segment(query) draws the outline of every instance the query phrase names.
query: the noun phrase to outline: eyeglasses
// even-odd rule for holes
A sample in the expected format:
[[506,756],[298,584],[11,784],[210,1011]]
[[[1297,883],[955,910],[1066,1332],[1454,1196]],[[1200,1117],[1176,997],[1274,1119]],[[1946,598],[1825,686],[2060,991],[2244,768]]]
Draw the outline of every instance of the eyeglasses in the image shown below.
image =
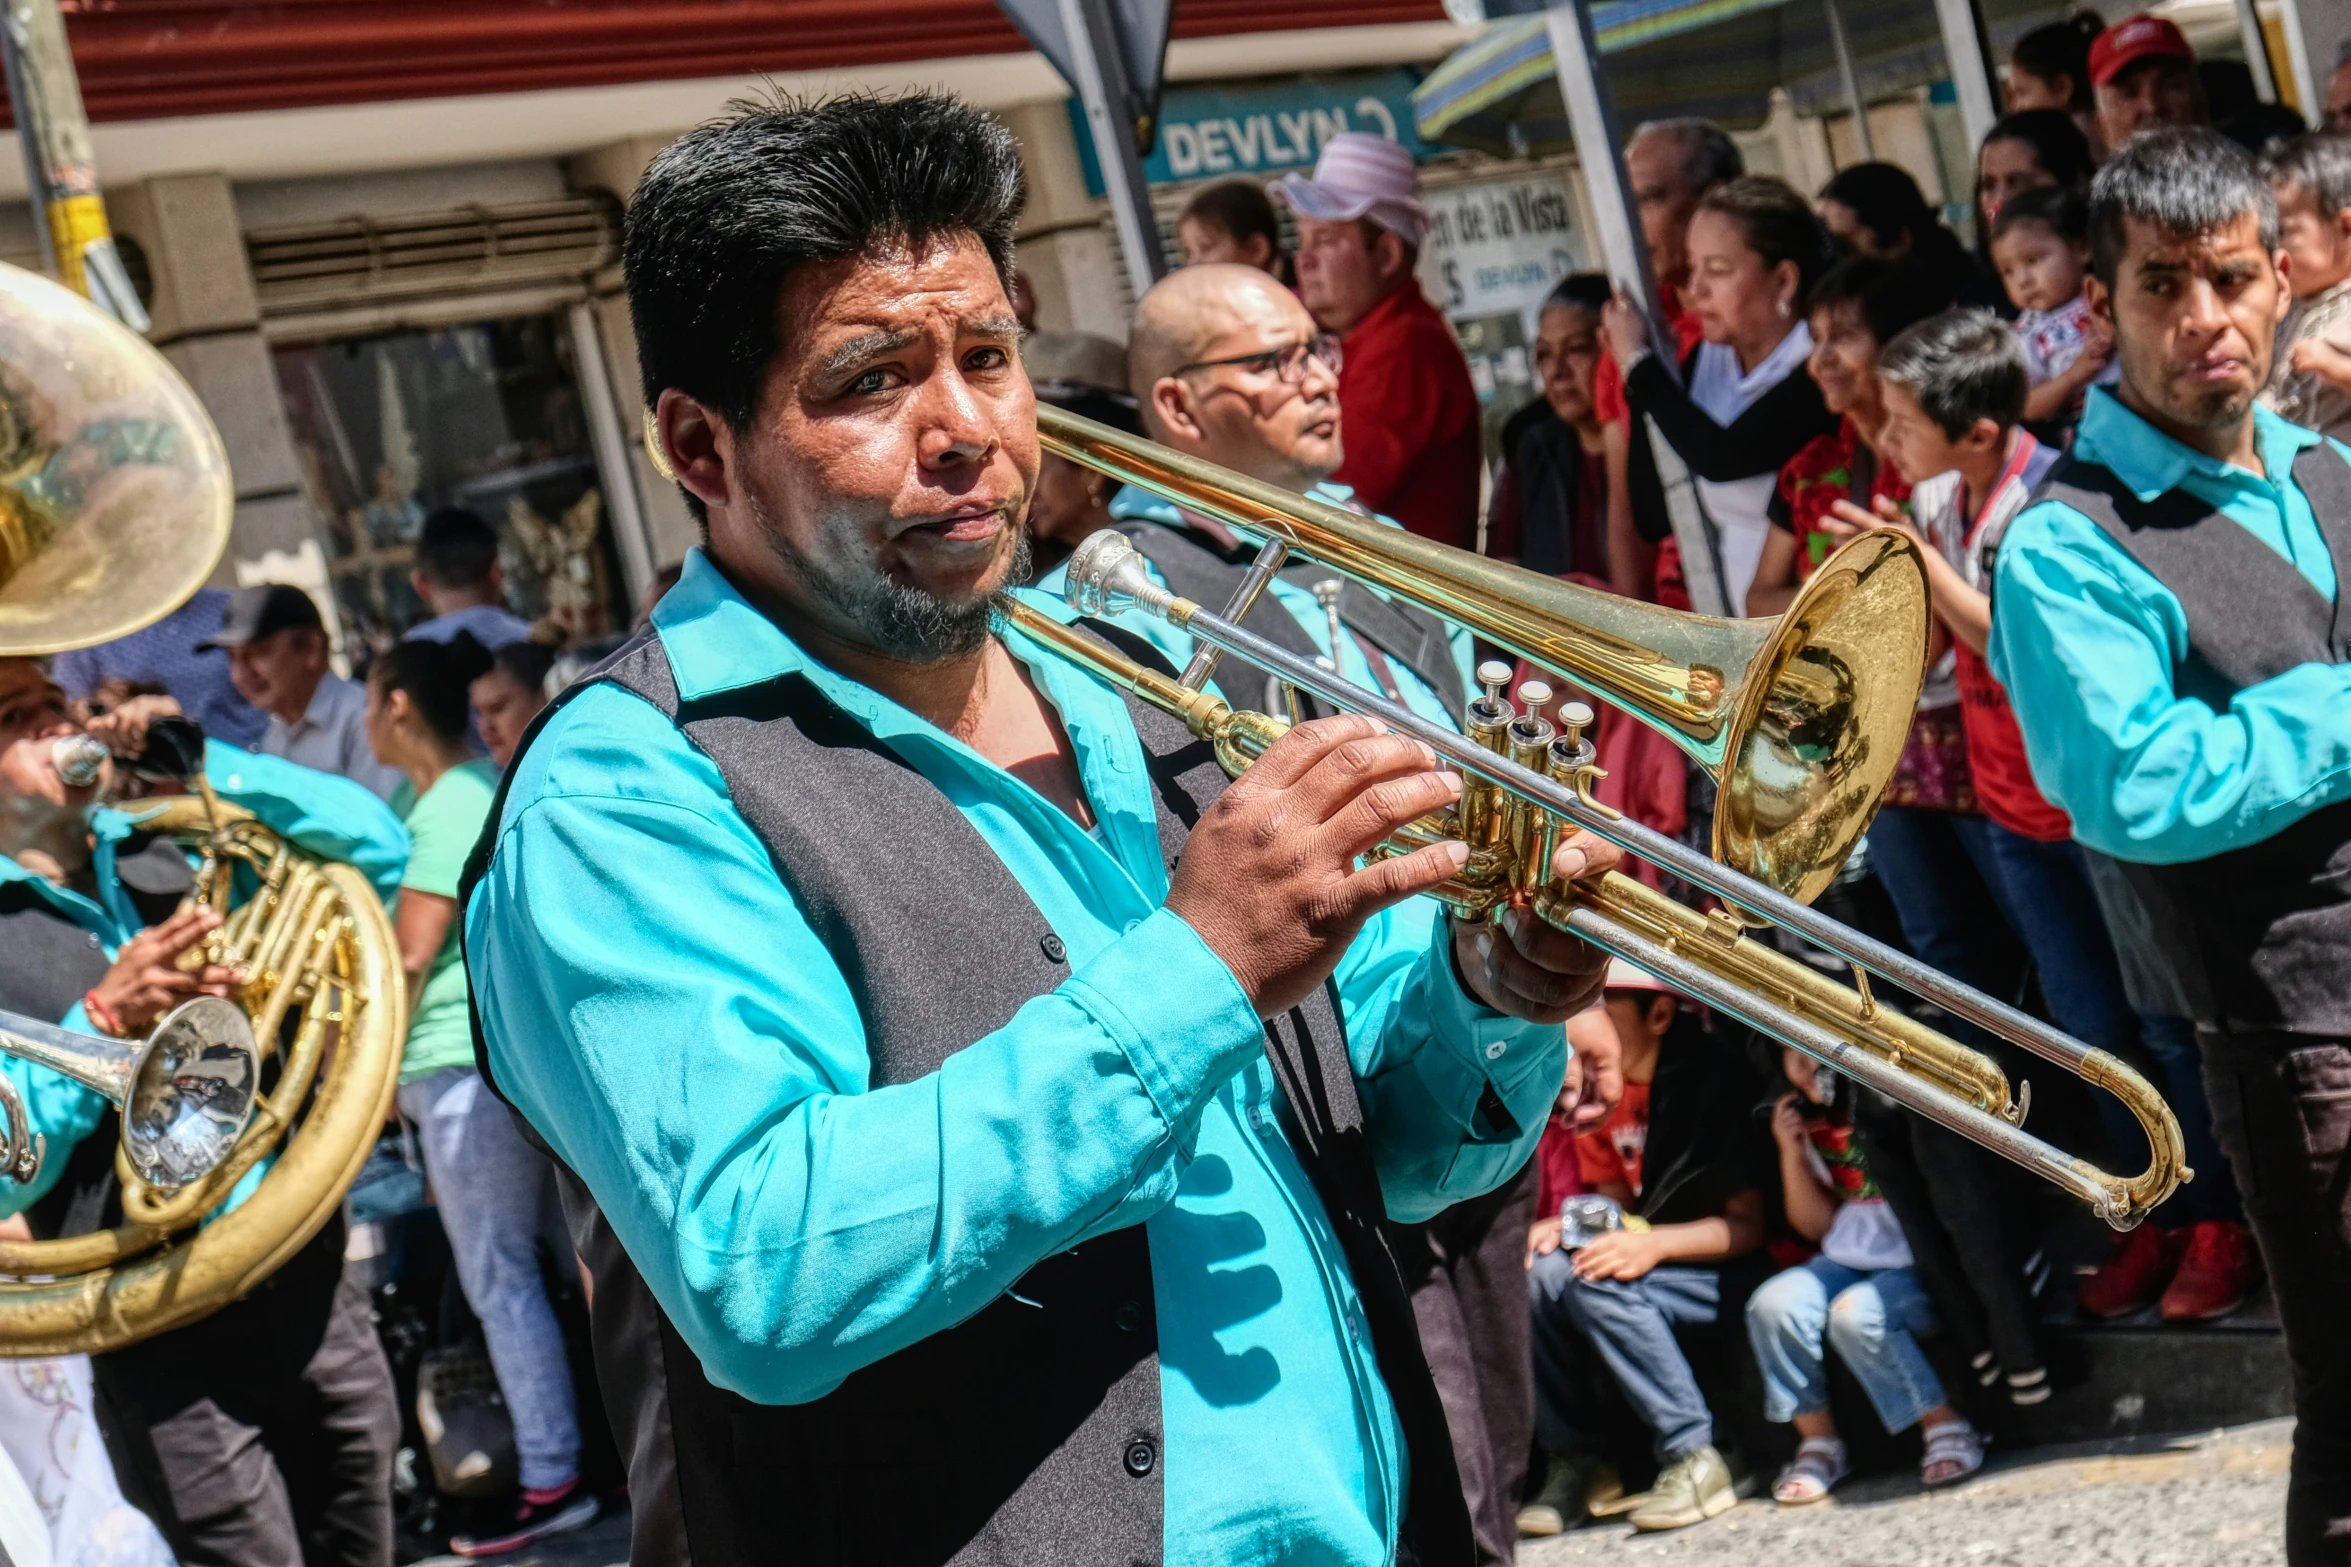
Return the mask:
[[1273,372],[1283,384],[1299,385],[1305,380],[1309,358],[1316,360],[1334,374],[1341,368],[1343,354],[1340,340],[1332,334],[1318,333],[1305,341],[1278,349],[1180,365],[1174,373],[1179,375],[1203,369],[1231,366],[1245,368],[1254,373]]

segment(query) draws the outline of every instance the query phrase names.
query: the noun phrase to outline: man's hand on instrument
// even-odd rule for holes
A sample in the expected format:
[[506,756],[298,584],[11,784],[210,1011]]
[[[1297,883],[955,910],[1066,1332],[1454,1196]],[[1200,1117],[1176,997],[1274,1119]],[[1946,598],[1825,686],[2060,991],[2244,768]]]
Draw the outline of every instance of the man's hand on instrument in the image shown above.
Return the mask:
[[86,726],[87,734],[105,744],[115,757],[123,761],[135,760],[145,751],[148,725],[158,718],[180,716],[182,710],[175,699],[167,695],[144,695],[135,697],[90,718]]
[[[1608,955],[1580,939],[1553,927],[1522,908],[1510,908],[1494,923],[1451,922],[1456,965],[1472,996],[1498,1012],[1538,1023],[1562,1023],[1591,1004],[1602,988]],[[1623,856],[1617,847],[1587,832],[1575,831],[1561,841],[1553,857],[1553,872],[1565,880],[1588,881],[1612,871]]]
[[182,956],[196,948],[220,923],[220,916],[209,908],[189,907],[126,940],[112,966],[89,994],[85,1009],[100,1029],[123,1038],[144,1035],[165,1012],[197,995],[227,996],[242,979],[240,971],[219,965],[204,965],[190,972],[179,967]]
[[1272,1017],[1297,1005],[1323,983],[1366,922],[1381,910],[1441,883],[1464,864],[1467,851],[1458,842],[1434,844],[1359,868],[1355,861],[1407,823],[1453,803],[1460,791],[1459,774],[1437,771],[1433,752],[1418,742],[1383,731],[1367,717],[1344,715],[1297,725],[1270,747],[1203,813],[1175,870],[1167,903],[1229,967],[1261,1016]]

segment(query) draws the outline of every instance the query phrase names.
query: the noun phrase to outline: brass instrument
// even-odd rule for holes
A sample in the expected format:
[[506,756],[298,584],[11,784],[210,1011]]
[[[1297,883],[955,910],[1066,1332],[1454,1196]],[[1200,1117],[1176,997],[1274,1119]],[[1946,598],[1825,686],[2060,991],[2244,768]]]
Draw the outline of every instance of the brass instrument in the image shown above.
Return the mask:
[[[203,998],[173,1011],[145,1042],[115,1041],[0,1012],[0,1051],[64,1072],[103,1093],[122,1110],[123,1142],[115,1158],[125,1222],[111,1230],[45,1242],[0,1243],[0,1357],[105,1352],[201,1318],[251,1290],[310,1240],[335,1213],[380,1132],[393,1092],[407,1025],[407,987],[389,918],[360,872],[297,852],[246,812],[214,799],[199,776],[201,795],[129,804],[145,829],[174,837],[199,857],[192,900],[224,914],[200,958],[247,974],[234,1000]],[[149,344],[73,293],[0,264],[0,657],[35,655],[111,640],[150,623],[186,600],[214,571],[227,545],[234,496],[225,451],[197,396]],[[12,1090],[0,1095],[0,1174],[30,1180],[42,1151]],[[104,748],[75,735],[52,750],[59,773],[85,787],[104,776]],[[214,1211],[266,1159],[267,1172],[231,1212]]]
[[[1431,542],[1041,405],[1037,417],[1046,448],[1268,541],[1234,603],[1214,612],[1162,589],[1121,534],[1090,537],[1067,564],[1067,598],[1089,616],[1139,609],[1189,632],[1201,649],[1178,678],[1134,662],[1007,593],[998,611],[1038,644],[1185,722],[1236,776],[1290,726],[1265,714],[1236,710],[1206,686],[1219,655],[1234,654],[1290,684],[1424,742],[1465,774],[1460,802],[1397,833],[1381,854],[1459,838],[1472,850],[1463,870],[1433,893],[1460,917],[1479,921],[1517,904],[2074,1193],[2116,1230],[2131,1229],[2190,1176],[2177,1123],[2151,1086],[2127,1065],[1808,908],[1866,828],[1899,756],[1923,678],[1929,600],[1914,546],[1895,533],[1866,534],[1830,556],[1778,621],[1720,621],[1599,594]],[[1237,623],[1291,547],[1346,576],[1437,612],[1601,694],[1672,737],[1718,781],[1717,861],[1623,817],[1590,797],[1596,770],[1588,706],[1567,704],[1561,728],[1505,698],[1506,664],[1480,670],[1485,687],[1462,736],[1251,633]],[[1875,999],[1872,973],[2119,1096],[2146,1131],[2153,1156],[2145,1173],[2111,1175],[2021,1130],[2030,1090],[2013,1091],[1999,1064]],[[1550,875],[1551,848],[1568,826],[1583,828],[1717,896],[1725,906],[1702,915],[1620,874],[1568,885]],[[1752,939],[1750,924],[1779,925],[1852,965],[1851,987]]]

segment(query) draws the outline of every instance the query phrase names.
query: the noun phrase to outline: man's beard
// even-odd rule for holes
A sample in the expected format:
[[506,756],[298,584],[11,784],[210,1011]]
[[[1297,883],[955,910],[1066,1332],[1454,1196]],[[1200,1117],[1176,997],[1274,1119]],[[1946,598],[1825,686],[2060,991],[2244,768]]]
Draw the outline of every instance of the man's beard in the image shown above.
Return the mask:
[[[841,520],[826,522],[816,552],[805,552],[778,528],[754,499],[749,509],[772,554],[807,587],[808,591],[856,628],[872,650],[899,662],[925,665],[972,653],[982,645],[990,627],[992,593],[981,592],[964,599],[947,599],[896,581],[875,568],[861,528]],[[1004,586],[1027,581],[1030,574],[1030,544],[1025,530],[1014,526],[1010,559],[997,581]]]

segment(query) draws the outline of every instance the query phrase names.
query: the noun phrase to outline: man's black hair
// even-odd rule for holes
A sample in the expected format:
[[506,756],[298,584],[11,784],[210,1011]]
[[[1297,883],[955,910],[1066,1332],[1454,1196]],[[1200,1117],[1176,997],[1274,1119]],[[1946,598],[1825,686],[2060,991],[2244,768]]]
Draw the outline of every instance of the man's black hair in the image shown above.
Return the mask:
[[2029,391],[2029,379],[2022,347],[2014,331],[1986,310],[1951,309],[1918,322],[1900,333],[1880,351],[1878,373],[1882,382],[1906,390],[1950,440],[1959,440],[1981,419],[1992,419],[2004,432],[2022,420]]
[[1948,294],[1939,294],[1932,279],[1913,263],[1858,256],[1844,259],[1829,269],[1809,290],[1803,303],[1807,314],[1853,305],[1877,342],[1883,346],[1906,327],[1950,303]]
[[998,120],[949,95],[916,93],[889,97],[867,94],[735,104],[729,114],[689,132],[656,155],[630,201],[625,225],[624,268],[648,409],[666,388],[679,388],[740,430],[751,418],[764,371],[779,350],[777,300],[786,275],[804,266],[967,233],[978,237],[1009,290],[1016,220],[1027,188],[1016,141]]
[[421,526],[415,557],[417,569],[435,586],[454,590],[478,586],[486,580],[499,558],[498,533],[478,514],[463,507],[445,507],[432,512]]
[[2258,170],[2274,188],[2307,192],[2328,217],[2351,206],[2351,133],[2311,132],[2290,138],[2273,147],[2258,160]]
[[1556,283],[1543,301],[1543,310],[1561,306],[1576,308],[1597,315],[1612,297],[1612,286],[1607,274],[1600,272],[1586,272],[1567,275]]
[[2103,165],[2092,186],[2088,218],[2093,270],[2107,287],[2113,288],[2126,246],[2126,219],[2135,218],[2169,235],[2188,236],[2226,225],[2249,213],[2256,217],[2262,248],[2273,252],[2278,245],[2279,223],[2274,194],[2241,148],[2207,128],[2158,128],[2133,136]]
[[2088,233],[2088,203],[2083,195],[2071,189],[2053,186],[2036,188],[2019,193],[2003,205],[1991,225],[1988,239],[1995,242],[2012,229],[2025,224],[2039,224],[2064,239],[2077,244],[2087,243]]

